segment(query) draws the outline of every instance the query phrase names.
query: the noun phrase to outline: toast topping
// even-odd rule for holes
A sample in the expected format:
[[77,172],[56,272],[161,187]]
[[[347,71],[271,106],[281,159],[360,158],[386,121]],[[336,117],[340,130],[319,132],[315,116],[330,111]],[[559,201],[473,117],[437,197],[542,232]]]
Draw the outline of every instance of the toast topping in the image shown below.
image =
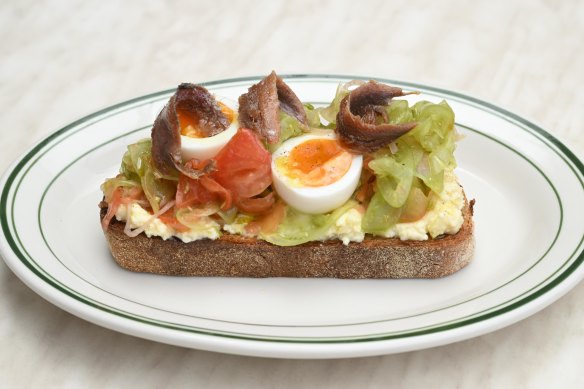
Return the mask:
[[[289,217],[288,221],[277,229],[268,234],[264,234],[263,239],[279,245],[292,245],[316,240],[321,241],[336,239],[340,240],[346,245],[352,242],[361,242],[366,237],[362,227],[363,209],[354,202],[350,202],[341,207],[337,215],[330,214],[327,219],[319,215],[315,217],[297,212]],[[402,240],[427,240],[445,234],[454,234],[460,229],[463,222],[462,209],[464,205],[464,194],[453,172],[449,171],[445,176],[444,191],[432,198],[429,211],[421,218],[413,222],[400,222],[378,235],[388,238],[398,238]],[[221,235],[221,229],[227,233],[257,238],[260,230],[248,227],[256,224],[256,220],[263,220],[241,214],[230,223],[220,224],[208,216],[200,216],[192,227],[186,231],[178,230],[162,220],[149,220],[150,214],[139,205],[135,203],[130,205],[121,205],[116,214],[117,220],[125,222],[129,216],[131,228],[138,228],[148,223],[143,230],[147,236],[158,236],[164,239],[176,237],[185,242],[206,238],[215,239]]]
[[[282,79],[273,72],[240,97],[239,118],[234,110],[217,101],[204,87],[182,83],[155,120],[151,138],[130,145],[123,157],[119,175],[102,184],[106,206],[102,220],[105,231],[112,217],[126,221],[126,234],[131,236],[144,232],[149,236],[176,237],[185,241],[208,238],[215,239],[224,231],[258,238],[279,246],[292,246],[314,241],[338,239],[345,243],[362,241],[366,234],[410,240],[424,240],[444,234],[454,234],[461,228],[464,194],[456,181],[454,152],[457,135],[454,126],[454,114],[446,102],[436,103],[420,101],[410,106],[408,100],[393,98],[408,95],[400,89],[375,82],[353,81],[340,86],[334,99],[328,107],[304,106]],[[181,141],[187,139],[194,142],[186,155]]]

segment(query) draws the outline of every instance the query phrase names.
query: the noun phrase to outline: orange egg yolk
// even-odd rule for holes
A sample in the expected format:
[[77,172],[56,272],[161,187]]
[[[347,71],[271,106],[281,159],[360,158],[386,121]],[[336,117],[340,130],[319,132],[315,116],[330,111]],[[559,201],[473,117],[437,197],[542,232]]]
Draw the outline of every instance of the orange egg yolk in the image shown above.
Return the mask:
[[[196,138],[201,138],[205,137],[201,131],[199,127],[199,119],[197,115],[191,112],[185,111],[187,110],[177,109],[177,115],[179,122],[179,126],[181,130],[181,134],[185,136]],[[218,102],[221,111],[227,118],[229,123],[232,123],[235,117],[235,111],[230,108],[221,102]]]
[[296,146],[291,150],[287,158],[285,169],[287,176],[294,179],[298,179],[303,185],[314,187],[328,185],[337,181],[346,174],[350,167],[352,162],[352,155],[341,147],[336,140],[328,139],[311,139]]

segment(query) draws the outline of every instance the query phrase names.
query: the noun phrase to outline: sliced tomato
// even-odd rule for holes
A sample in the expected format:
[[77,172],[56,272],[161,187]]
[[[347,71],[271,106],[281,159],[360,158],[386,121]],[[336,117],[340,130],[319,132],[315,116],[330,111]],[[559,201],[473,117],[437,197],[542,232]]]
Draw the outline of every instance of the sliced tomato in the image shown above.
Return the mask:
[[250,198],[260,194],[272,183],[271,172],[271,156],[254,133],[248,129],[239,129],[237,133],[215,157],[217,170],[210,175],[218,182],[218,183],[232,192],[234,197],[245,198]]
[[215,196],[203,187],[200,180],[195,180],[181,174],[178,183],[176,197],[176,208],[183,208],[189,206],[194,206],[204,204],[215,200]]
[[197,180],[181,175],[179,181],[177,188],[176,201],[176,208],[178,209],[193,206],[193,207],[204,206],[210,203],[216,202],[221,205],[221,209],[226,210],[232,206],[232,197],[230,192],[211,178],[204,176]]
[[231,192],[226,189],[213,179],[207,176],[202,176],[200,180],[201,185],[208,191],[213,194],[222,199],[222,204],[221,209],[224,211],[229,209],[232,205],[232,197]]
[[285,217],[286,213],[286,207],[284,203],[280,201],[275,203],[270,209],[268,213],[267,213],[255,220],[247,224],[245,228],[246,232],[257,236],[260,232],[271,233],[276,231],[278,227]]
[[271,192],[263,197],[245,198],[237,198],[235,202],[236,207],[241,211],[246,213],[253,214],[261,214],[267,212],[274,205],[275,201],[274,193]]
[[[176,196],[176,208],[179,209],[191,206],[198,207],[207,205],[215,202],[222,204],[221,209],[229,209],[232,204],[232,198],[231,193],[212,178],[208,176],[203,176],[198,179],[193,179],[182,174],[179,177]],[[204,168],[211,161],[199,161],[194,159],[187,162],[185,165],[190,168],[199,170]]]
[[210,204],[219,204],[222,210],[228,210],[234,205],[243,212],[257,214],[266,212],[274,203],[274,197],[272,193],[259,198],[255,198],[264,192],[271,184],[271,156],[254,133],[246,129],[240,129],[212,161],[205,161],[191,160],[186,163],[187,167],[202,171],[207,164],[214,163],[216,170],[195,180],[180,174],[176,197],[176,208],[181,209],[187,207],[204,207]]

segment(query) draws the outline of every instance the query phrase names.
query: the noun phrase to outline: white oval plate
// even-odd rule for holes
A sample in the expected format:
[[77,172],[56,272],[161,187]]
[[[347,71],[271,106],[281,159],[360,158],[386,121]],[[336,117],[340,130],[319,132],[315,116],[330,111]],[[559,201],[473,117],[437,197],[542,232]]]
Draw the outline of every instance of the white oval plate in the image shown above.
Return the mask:
[[[470,265],[454,275],[439,280],[242,279],[156,276],[129,272],[118,267],[111,258],[99,224],[97,203],[101,200],[100,183],[117,172],[126,145],[148,135],[153,120],[174,90],[170,90],[126,101],[76,121],[38,143],[13,164],[3,177],[0,201],[0,250],[7,264],[29,287],[52,303],[84,319],[124,333],[181,346],[246,355],[297,358],[329,358],[385,354],[430,347],[469,338],[506,326],[538,311],[569,291],[584,275],[582,206],[584,202],[583,165],[564,145],[535,124],[491,104],[454,92],[423,85],[387,80],[379,80],[423,93],[415,99],[447,100],[456,113],[456,123],[464,138],[457,147],[458,174],[468,196],[476,199],[476,256]],[[303,102],[329,103],[339,83],[361,76],[292,75],[284,77]],[[260,78],[253,77],[203,83],[213,92],[234,100]]]

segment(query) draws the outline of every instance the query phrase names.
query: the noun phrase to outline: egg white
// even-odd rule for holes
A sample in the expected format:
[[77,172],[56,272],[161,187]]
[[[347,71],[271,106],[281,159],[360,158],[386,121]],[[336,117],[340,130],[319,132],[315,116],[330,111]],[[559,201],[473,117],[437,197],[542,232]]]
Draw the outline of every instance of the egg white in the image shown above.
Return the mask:
[[[195,138],[181,135],[181,153],[183,161],[187,161],[194,158],[196,159],[203,160],[209,159],[215,157],[218,153],[229,141],[236,133],[239,127],[239,123],[236,116],[233,121],[227,129],[214,136],[203,138]],[[222,102],[237,113],[238,107],[236,103],[229,99],[215,96],[216,100]]]
[[296,137],[284,142],[272,155],[272,175],[274,187],[278,195],[289,205],[302,212],[310,214],[318,214],[330,212],[344,204],[352,195],[358,185],[362,168],[363,158],[361,155],[354,155],[349,170],[338,180],[331,184],[317,187],[302,186],[302,183],[289,177],[277,167],[275,161],[280,157],[288,155],[294,147],[311,139],[336,139],[335,133],[331,132],[325,133],[309,134]]

